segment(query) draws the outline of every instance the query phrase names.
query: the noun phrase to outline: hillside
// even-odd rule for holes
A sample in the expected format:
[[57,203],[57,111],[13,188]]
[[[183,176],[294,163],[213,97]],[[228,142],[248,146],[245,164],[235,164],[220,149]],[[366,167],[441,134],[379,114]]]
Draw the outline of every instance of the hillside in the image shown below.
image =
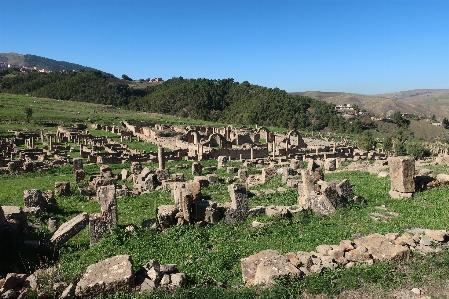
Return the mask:
[[[344,104],[353,104],[358,105],[360,109],[364,109],[376,116],[389,116],[395,111],[400,111],[403,113],[413,114],[419,116],[430,116],[434,115],[441,120],[449,114],[449,90],[427,90],[426,93],[420,93],[420,96],[410,96],[418,91],[403,92],[372,96],[339,92],[321,92],[319,91],[296,93],[291,94],[299,94],[337,105]],[[413,100],[408,99],[413,97]]]
[[0,62],[3,62],[12,64],[16,64],[20,66],[35,66],[39,68],[51,71],[74,70],[78,71],[82,69],[89,70],[96,70],[96,69],[78,64],[64,61],[59,61],[35,55],[27,54],[26,55],[15,53],[0,53]]

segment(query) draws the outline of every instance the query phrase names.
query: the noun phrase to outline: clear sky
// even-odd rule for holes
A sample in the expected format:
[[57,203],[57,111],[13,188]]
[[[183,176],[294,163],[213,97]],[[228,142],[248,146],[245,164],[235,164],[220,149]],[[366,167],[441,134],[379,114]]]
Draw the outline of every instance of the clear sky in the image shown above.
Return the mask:
[[148,0],[59,0],[55,1],[33,0],[0,0],[0,53],[32,54],[93,67],[120,77],[124,73],[134,79],[161,77],[166,80],[173,77],[218,79],[233,78],[239,82],[248,81],[253,84],[283,89],[289,92],[314,90],[337,91],[372,94],[422,88],[449,88],[449,0],[360,0],[356,1],[336,0]]

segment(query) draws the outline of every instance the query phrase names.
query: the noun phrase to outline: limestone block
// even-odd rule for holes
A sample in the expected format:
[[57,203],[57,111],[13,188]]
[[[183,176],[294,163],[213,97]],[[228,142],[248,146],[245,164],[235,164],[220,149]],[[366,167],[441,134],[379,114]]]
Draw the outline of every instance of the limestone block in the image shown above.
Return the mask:
[[267,206],[265,210],[266,215],[270,217],[284,217],[291,216],[291,214],[287,207],[281,206]]
[[432,230],[427,229],[423,231],[426,233],[425,234],[433,240],[439,242],[444,242],[448,235],[448,232],[445,230]]
[[300,275],[300,271],[298,269],[276,250],[264,250],[241,260],[241,264],[243,281],[246,286],[250,286],[258,284],[269,284],[273,283],[273,278],[283,275]]
[[203,168],[201,164],[197,162],[193,162],[195,163],[192,163],[192,175],[202,175],[202,168]]
[[170,177],[169,170],[167,169],[159,169],[157,170],[156,171],[156,178],[158,182],[161,182],[169,179]]
[[[219,177],[215,174],[207,174],[206,177],[209,182],[209,184],[214,184],[219,182]],[[203,187],[202,185],[201,187]]]
[[91,214],[89,217],[89,229],[90,241],[90,245],[92,245],[99,242],[104,236],[108,229],[108,223],[104,221],[101,214],[99,213],[94,213],[96,214]]
[[199,183],[201,188],[205,188],[209,187],[209,181],[207,177],[205,176],[195,176],[194,178],[194,182],[198,182]]
[[365,237],[353,240],[357,246],[363,246],[367,248],[369,253],[370,253],[375,261],[388,261],[392,260],[401,261],[408,260],[410,254],[410,250],[407,246],[403,246],[392,244],[385,236],[378,234],[372,234]]
[[72,172],[75,173],[77,169],[78,170],[83,170],[83,158],[74,158],[72,164],[73,162]]
[[87,225],[88,221],[88,214],[84,212],[61,225],[55,233],[51,237],[48,243],[49,246],[54,247],[58,247],[65,243],[71,238],[78,233]]
[[107,223],[109,227],[117,227],[118,219],[117,207],[116,194],[116,190],[115,185],[110,185],[108,186],[100,186],[97,190],[98,197],[100,202],[102,216],[103,220]]
[[43,209],[47,208],[47,202],[45,198],[43,196],[41,191],[36,189],[32,189],[30,190],[24,190],[24,198],[23,196],[24,202],[24,207],[28,208],[39,207]]
[[13,225],[18,228],[21,229],[25,228],[27,225],[27,219],[26,215],[21,207],[17,206],[1,206],[6,222]]
[[55,194],[58,195],[70,195],[70,182],[55,182]]
[[264,183],[273,178],[277,175],[277,173],[276,168],[272,167],[274,168],[269,167],[271,168],[263,168],[262,171],[262,182]]
[[327,171],[335,171],[336,169],[337,162],[335,158],[329,158],[325,160],[324,165],[324,169]]
[[390,190],[397,191],[403,193],[410,193],[415,192],[415,184],[414,180],[415,170],[415,159],[412,157],[401,156],[399,157],[393,157],[389,158],[388,163],[390,170],[390,179],[391,185]]
[[228,191],[230,195],[231,199],[231,208],[238,210],[246,211],[247,212],[249,208],[248,207],[248,199],[246,190],[246,186],[238,184],[232,184],[228,186]]
[[353,191],[350,183],[349,180],[345,179],[336,185],[336,190],[339,195],[347,199],[353,199],[355,195]]
[[170,275],[171,283],[174,287],[181,287],[185,285],[187,281],[187,278],[185,274],[183,273],[175,273]]
[[239,169],[237,173],[238,173],[237,175],[241,184],[246,184],[246,183],[248,176],[248,172],[246,168],[241,168],[243,169]]
[[85,298],[115,293],[119,291],[124,292],[129,292],[133,290],[134,286],[134,274],[131,256],[127,255],[118,255],[89,266],[77,284],[75,290],[75,296]]
[[173,181],[178,182],[183,182],[185,181],[184,176],[184,174],[182,173],[174,173],[176,174],[172,174],[171,177]]
[[85,171],[82,169],[78,169],[76,170],[75,171],[75,179],[76,183],[78,183],[82,182],[85,178]]
[[178,207],[174,205],[162,205],[157,208],[157,217],[159,225],[163,228],[167,228],[177,223],[176,216],[176,215],[179,211]]

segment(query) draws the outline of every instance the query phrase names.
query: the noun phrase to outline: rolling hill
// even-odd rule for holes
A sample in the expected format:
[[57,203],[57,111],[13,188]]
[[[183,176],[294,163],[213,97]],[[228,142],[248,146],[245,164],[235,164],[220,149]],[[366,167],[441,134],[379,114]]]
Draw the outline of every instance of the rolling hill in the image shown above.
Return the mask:
[[291,94],[302,95],[337,105],[342,104],[353,104],[358,105],[360,109],[364,109],[376,116],[388,116],[397,111],[404,113],[413,114],[419,116],[430,116],[434,115],[441,120],[449,114],[449,89],[417,89],[419,90],[404,91],[392,93],[375,95],[371,96],[358,94],[339,92],[322,92],[318,91],[298,92],[291,93]]
[[39,68],[52,71],[73,70],[77,71],[81,69],[90,70],[97,70],[91,67],[83,66],[79,64],[62,61],[59,61],[35,55],[28,54],[8,53],[0,53],[0,62],[8,63],[12,64],[16,64],[20,66],[35,66]]

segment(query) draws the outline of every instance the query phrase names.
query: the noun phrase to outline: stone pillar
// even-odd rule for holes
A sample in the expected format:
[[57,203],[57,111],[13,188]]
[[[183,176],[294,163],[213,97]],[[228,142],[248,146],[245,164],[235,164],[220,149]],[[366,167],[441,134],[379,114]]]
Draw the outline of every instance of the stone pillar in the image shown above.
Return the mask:
[[117,211],[116,192],[115,185],[109,185],[107,186],[102,186],[98,187],[97,192],[101,207],[101,214],[103,219],[109,227],[117,227],[118,220]]
[[159,169],[161,170],[165,169],[165,163],[164,148],[160,146],[158,146],[158,159]]
[[238,177],[240,181],[240,183],[247,185],[246,184],[247,178],[248,176],[247,169],[239,169],[238,172]]
[[74,158],[73,161],[73,166],[72,171],[73,173],[77,171],[75,170],[83,170],[83,158]]
[[273,160],[275,157],[275,150],[276,148],[275,141],[273,141],[272,146],[272,154]]
[[52,147],[52,139],[50,135],[49,148],[49,150],[52,151],[53,150]]
[[415,184],[414,180],[415,170],[415,160],[413,157],[403,156],[393,157],[389,158],[388,163],[390,170],[390,179],[391,185],[390,189],[389,194],[392,198],[406,198],[411,197],[415,191]]
[[236,184],[232,184],[228,186],[228,190],[231,198],[231,208],[227,210],[225,214],[227,223],[230,224],[234,222],[246,219],[248,215],[249,208],[248,203],[248,199],[245,185]]
[[286,146],[285,157],[287,158],[289,154],[289,144],[287,141]]
[[251,161],[254,160],[254,150],[252,147],[250,150],[250,159]]
[[90,245],[92,245],[99,242],[107,231],[108,227],[107,223],[103,220],[102,216],[99,212],[94,214],[89,215],[89,227],[90,241]]
[[192,163],[192,175],[200,175],[198,176],[202,175],[202,165],[199,163],[196,162]]

